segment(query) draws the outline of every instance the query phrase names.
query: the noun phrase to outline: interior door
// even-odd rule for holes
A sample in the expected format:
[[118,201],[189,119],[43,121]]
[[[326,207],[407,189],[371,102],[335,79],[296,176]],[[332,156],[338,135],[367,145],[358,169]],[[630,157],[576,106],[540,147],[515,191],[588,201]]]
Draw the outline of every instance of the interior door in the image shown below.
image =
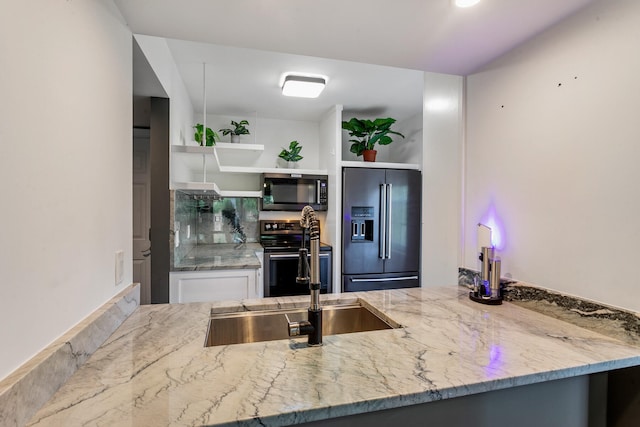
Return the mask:
[[133,281],[141,284],[140,304],[151,304],[151,268],[150,225],[150,158],[149,131],[145,129],[134,129],[133,152],[133,249]]

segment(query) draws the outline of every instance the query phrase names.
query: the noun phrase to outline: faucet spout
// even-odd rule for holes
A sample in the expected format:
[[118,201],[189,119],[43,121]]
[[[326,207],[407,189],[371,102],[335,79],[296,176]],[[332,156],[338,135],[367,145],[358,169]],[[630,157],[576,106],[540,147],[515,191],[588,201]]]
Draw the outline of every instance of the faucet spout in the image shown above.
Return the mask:
[[310,263],[307,264],[307,249],[303,247],[300,251],[297,282],[302,284],[308,283],[310,291],[310,303],[308,311],[308,322],[304,322],[304,327],[300,327],[298,323],[293,324],[289,321],[289,335],[292,336],[305,334],[308,335],[308,346],[318,346],[322,345],[322,309],[319,299],[321,285],[320,276],[320,263],[319,252],[320,230],[319,222],[314,210],[311,206],[305,206],[301,215],[300,223],[303,229],[309,229],[310,243]]

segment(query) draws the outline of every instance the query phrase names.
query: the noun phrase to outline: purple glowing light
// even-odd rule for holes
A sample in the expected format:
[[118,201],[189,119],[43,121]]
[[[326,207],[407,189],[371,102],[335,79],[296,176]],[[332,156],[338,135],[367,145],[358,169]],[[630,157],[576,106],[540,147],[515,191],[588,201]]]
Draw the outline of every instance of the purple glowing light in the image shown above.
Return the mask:
[[491,229],[491,243],[496,249],[501,250],[505,248],[506,244],[506,240],[504,236],[504,226],[502,221],[499,217],[496,212],[495,206],[492,204],[487,211],[483,216],[480,222],[485,225]]
[[498,345],[492,344],[489,351],[489,363],[485,367],[485,375],[490,378],[495,377],[500,374],[502,366],[503,366],[502,351],[501,347]]

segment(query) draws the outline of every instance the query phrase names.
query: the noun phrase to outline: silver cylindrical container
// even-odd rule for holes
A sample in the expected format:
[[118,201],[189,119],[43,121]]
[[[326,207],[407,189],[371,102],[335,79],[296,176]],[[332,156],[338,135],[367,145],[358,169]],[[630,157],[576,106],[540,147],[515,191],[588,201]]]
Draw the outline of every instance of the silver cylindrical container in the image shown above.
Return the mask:
[[500,285],[501,263],[501,259],[492,259],[491,261],[490,284],[491,298],[500,298]]
[[490,282],[491,261],[494,257],[494,247],[482,247],[481,250],[482,250],[481,255],[482,259],[481,276],[481,282]]

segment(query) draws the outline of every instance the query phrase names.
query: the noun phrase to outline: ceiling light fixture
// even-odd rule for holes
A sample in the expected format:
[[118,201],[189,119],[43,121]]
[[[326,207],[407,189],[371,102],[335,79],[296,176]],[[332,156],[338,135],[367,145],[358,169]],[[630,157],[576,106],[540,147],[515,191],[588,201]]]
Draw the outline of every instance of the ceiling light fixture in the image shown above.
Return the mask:
[[476,5],[481,0],[455,0],[455,4],[457,7],[464,8],[470,7]]
[[300,75],[292,74],[286,74],[283,78],[281,86],[283,95],[288,96],[310,98],[317,98],[323,90],[326,84],[326,78],[319,76]]

